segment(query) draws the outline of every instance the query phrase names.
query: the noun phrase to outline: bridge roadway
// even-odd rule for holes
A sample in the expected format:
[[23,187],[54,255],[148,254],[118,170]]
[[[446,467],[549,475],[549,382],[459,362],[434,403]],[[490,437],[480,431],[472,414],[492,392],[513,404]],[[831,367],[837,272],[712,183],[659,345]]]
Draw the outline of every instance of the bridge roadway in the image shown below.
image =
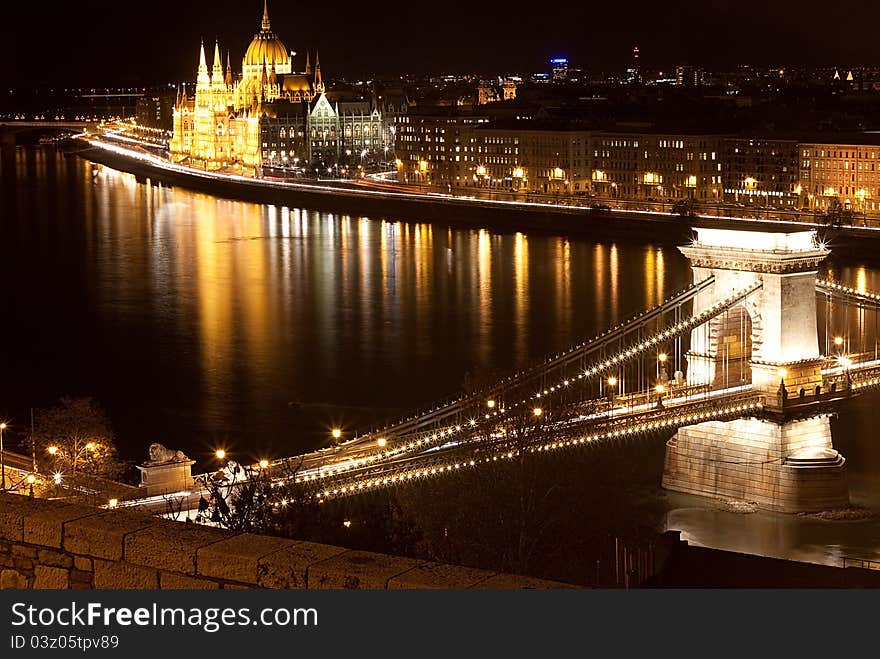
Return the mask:
[[[716,389],[705,387],[671,387],[658,406],[655,390],[645,390],[614,398],[613,407],[606,398],[576,402],[571,409],[549,414],[520,433],[489,431],[487,425],[476,423],[456,438],[450,433],[431,441],[411,438],[408,452],[378,451],[374,442],[357,441],[273,463],[265,473],[272,481],[282,484],[294,482],[314,487],[317,495],[324,499],[352,495],[516,457],[521,452],[538,453],[574,447],[600,441],[614,441],[653,432],[667,431],[709,420],[725,420],[750,415],[760,416],[788,411],[809,415],[868,390],[880,388],[880,360],[866,355],[853,355],[852,363],[829,358],[823,371],[823,392],[820,396],[807,391],[803,398],[791,391],[783,409],[772,410],[775,402],[753,391],[750,384]],[[166,499],[181,500],[184,510],[195,510],[201,497],[209,494],[204,482],[213,474],[203,474],[196,477],[196,486],[187,491],[120,502],[121,506],[135,506],[158,513],[165,512],[168,506]]]
[[880,360],[859,355],[853,365],[843,365],[835,358],[829,358],[823,372],[823,393],[805,392],[801,397],[797,391],[789,392],[785,401],[771,400],[752,390],[751,384],[715,389],[704,386],[671,388],[658,406],[658,395],[652,390],[636,392],[615,400],[613,408],[605,398],[577,403],[575,412],[555,421],[551,417],[534,424],[519,435],[515,433],[475,431],[459,439],[453,439],[410,455],[390,455],[372,462],[364,460],[366,453],[349,453],[341,448],[333,464],[304,462],[293,478],[299,483],[313,483],[322,498],[345,496],[490,462],[512,458],[522,451],[535,453],[677,428],[708,420],[724,420],[750,415],[783,414],[809,415],[830,407],[851,396],[880,386]]
[[[619,346],[613,354],[602,353],[584,368],[581,361],[577,361],[578,371],[567,375],[563,372],[550,382],[543,378],[544,390],[529,389],[520,400],[500,398],[498,409],[486,413],[485,391],[478,396],[466,397],[444,407],[442,419],[456,418],[446,426],[385,436],[386,446],[378,447],[376,433],[365,435],[335,447],[272,462],[267,469],[271,479],[287,480],[294,469],[296,482],[328,482],[343,473],[350,474],[371,469],[382,463],[427,455],[433,460],[437,455],[472,445],[479,437],[485,438],[485,427],[504,422],[514,414],[529,415],[533,403],[551,411],[551,400],[563,397],[579,382],[597,378],[635,358],[656,350],[671,339],[685,334],[755,293],[760,287],[760,283],[738,290],[696,315],[688,316],[647,335],[640,332],[632,342]],[[688,299],[712,283],[705,280],[672,297],[669,301],[625,323],[622,328],[628,325],[641,327]],[[615,424],[628,415],[645,413],[653,390],[647,390],[618,397],[616,403],[626,402],[629,411],[613,413]],[[569,363],[568,355],[579,351],[586,355],[592,354],[596,344],[606,348],[608,335],[622,338],[626,332],[616,328],[608,333],[552,359],[548,363]],[[528,370],[507,380],[501,386],[506,391],[525,378],[530,384],[532,371]],[[684,397],[671,399],[668,405],[692,404],[694,392],[688,391]],[[588,414],[578,414],[576,424],[595,423],[598,417]],[[703,391],[703,396],[715,401],[726,394],[743,392],[725,390],[721,394]],[[587,408],[596,405],[596,401],[582,401],[577,404]],[[422,425],[399,425],[390,428],[418,428]],[[203,482],[212,475],[204,474],[199,479]],[[161,498],[154,498],[158,503],[165,504]],[[465,410],[472,416],[462,417]]]
[[[319,499],[350,495],[369,489],[396,485],[406,481],[513,457],[521,451],[542,452],[604,440],[614,440],[712,419],[724,419],[760,412],[764,401],[746,385],[715,390],[683,385],[663,397],[660,406],[654,390],[641,391],[614,398],[613,407],[605,397],[576,403],[567,415],[549,413],[535,422],[519,425],[520,432],[489,430],[481,424],[475,424],[473,431],[433,446],[413,440],[413,452],[408,454],[376,452],[374,443],[359,442],[322,450],[273,463],[265,472],[271,480],[280,484],[293,482],[314,486]],[[200,497],[208,495],[206,482],[213,474],[195,476],[196,486],[188,491],[120,502],[120,506],[134,506],[159,513],[167,510],[166,498],[182,501],[184,510],[196,508]]]

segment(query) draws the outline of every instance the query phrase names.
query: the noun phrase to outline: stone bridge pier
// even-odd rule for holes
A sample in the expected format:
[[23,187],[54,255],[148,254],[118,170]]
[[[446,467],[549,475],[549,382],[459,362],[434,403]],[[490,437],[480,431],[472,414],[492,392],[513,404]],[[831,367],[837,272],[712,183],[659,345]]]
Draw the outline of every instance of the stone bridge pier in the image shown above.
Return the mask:
[[830,252],[816,243],[815,232],[773,233],[698,228],[693,244],[679,248],[691,262],[696,282],[714,274],[714,283],[694,299],[694,314],[737,291],[760,285],[746,300],[692,332],[687,361],[688,384],[705,384],[716,390],[744,386],[764,396],[766,415],[762,418],[706,422],[682,428],[667,444],[663,482],[667,489],[717,498],[747,500],[767,509],[789,512],[815,511],[849,505],[844,459],[833,447],[828,414],[816,414],[808,418],[789,418],[780,404],[783,391],[816,391],[822,380],[816,312],[815,288],[818,266]]

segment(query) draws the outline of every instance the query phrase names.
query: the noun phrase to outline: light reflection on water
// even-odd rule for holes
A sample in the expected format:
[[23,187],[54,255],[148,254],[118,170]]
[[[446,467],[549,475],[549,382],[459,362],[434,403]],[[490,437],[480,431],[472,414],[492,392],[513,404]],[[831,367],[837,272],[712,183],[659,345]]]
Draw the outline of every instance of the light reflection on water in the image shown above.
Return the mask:
[[[0,296],[2,345],[15,347],[0,353],[0,411],[19,420],[63,394],[93,395],[107,408],[127,457],[142,457],[149,442],[158,441],[202,459],[218,442],[245,457],[289,454],[321,444],[329,427],[359,428],[458,390],[466,374],[511,369],[594,335],[645,307],[655,305],[691,279],[685,260],[675,249],[648,244],[604,243],[566,237],[454,229],[439,224],[409,223],[223,200],[183,190],[139,183],[131,176],[105,169],[93,177],[90,164],[40,149],[4,150],[0,162],[0,243],[3,247]],[[708,509],[706,501],[670,494],[669,527],[682,528],[692,541],[739,550],[838,564],[842,554],[880,559],[880,531],[876,522],[824,522],[782,515],[739,515]],[[849,402],[833,422],[835,446],[847,457],[852,502],[880,510],[880,449],[875,422],[880,393]],[[852,349],[876,347],[876,317],[835,308],[822,336],[858,327]],[[825,275],[863,290],[880,290],[877,264],[831,262]]]
[[6,358],[6,372],[22,386],[6,388],[10,407],[40,406],[65,393],[89,393],[107,406],[124,452],[137,457],[155,440],[200,455],[219,441],[245,453],[290,454],[326,442],[326,429],[337,424],[352,431],[457,391],[466,376],[511,370],[594,335],[643,308],[655,305],[690,279],[685,260],[673,247],[607,243],[556,236],[452,228],[444,225],[351,216],[225,200],[180,189],[136,182],[133,176],[103,168],[94,175],[88,162],[39,149],[5,150],[2,159],[4,241],[11,256],[0,262],[2,272],[32,275],[4,294],[17,319],[32,319],[42,337],[42,360],[20,321],[4,325],[6,342],[31,348]]

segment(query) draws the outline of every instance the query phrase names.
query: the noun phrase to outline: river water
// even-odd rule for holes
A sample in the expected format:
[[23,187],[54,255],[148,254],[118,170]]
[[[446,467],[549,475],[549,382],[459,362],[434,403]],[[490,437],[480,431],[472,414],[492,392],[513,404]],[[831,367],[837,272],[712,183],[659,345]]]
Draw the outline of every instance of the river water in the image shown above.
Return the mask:
[[[350,216],[220,199],[183,189],[136,183],[135,177],[42,147],[4,148],[0,164],[0,413],[10,420],[10,442],[28,426],[30,409],[50,405],[62,395],[91,395],[108,411],[123,457],[141,460],[152,441],[183,450],[202,464],[218,446],[243,460],[288,455],[326,444],[332,426],[351,433],[458,390],[465,378],[510,370],[593,335],[664,298],[690,281],[688,263],[675,247],[464,229],[387,218]],[[875,522],[827,522],[782,515],[728,513],[699,498],[670,495],[668,523],[695,543],[838,564],[840,556],[880,557],[880,526]],[[835,446],[847,457],[853,503],[880,510],[880,448],[876,428],[877,395],[851,401],[834,422]],[[880,290],[880,266],[835,256],[831,274],[844,283]]]

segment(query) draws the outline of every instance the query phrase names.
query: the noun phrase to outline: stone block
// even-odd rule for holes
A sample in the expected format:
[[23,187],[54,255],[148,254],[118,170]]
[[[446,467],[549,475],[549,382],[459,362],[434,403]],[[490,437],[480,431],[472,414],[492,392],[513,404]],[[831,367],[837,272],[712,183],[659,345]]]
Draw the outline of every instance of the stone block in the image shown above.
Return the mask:
[[74,566],[77,570],[90,572],[93,570],[93,566],[92,559],[87,557],[75,556],[74,559]]
[[36,547],[21,545],[13,545],[11,552],[12,558],[22,558],[33,559],[37,558],[38,552]]
[[295,545],[296,541],[281,538],[251,534],[243,534],[197,549],[197,563],[199,575],[252,584],[257,584],[258,580],[257,566],[260,559]]
[[52,550],[39,550],[38,555],[38,562],[42,565],[52,567],[65,568],[70,569],[73,565],[73,559],[70,555]]
[[13,558],[13,564],[16,569],[20,571],[28,572],[32,572],[34,567],[34,563],[33,559],[25,558]]
[[94,564],[94,589],[145,589],[156,590],[159,585],[158,570],[144,567],[124,562],[118,562],[95,559]]
[[388,583],[388,589],[464,589],[471,588],[495,575],[495,572],[465,567],[434,563],[427,563],[391,578]]
[[258,584],[262,587],[276,589],[298,589],[315,587],[310,584],[310,566],[344,553],[349,550],[339,547],[309,542],[296,542],[295,544],[265,557],[258,562]]
[[69,575],[68,570],[62,568],[37,565],[35,568],[35,578],[33,586],[34,589],[47,589],[58,590],[67,589],[69,584]]
[[310,566],[307,573],[308,587],[314,589],[385,589],[391,579],[425,563],[425,561],[361,551],[348,551]]
[[69,522],[64,525],[64,548],[74,553],[112,560],[121,560],[124,554],[124,539],[127,534],[147,528],[160,522],[159,518],[146,514],[120,510],[112,510]]
[[192,575],[196,574],[196,560],[198,549],[228,539],[234,535],[233,533],[201,525],[159,521],[158,523],[144,529],[130,533],[125,536],[124,557],[126,561],[135,564]]
[[578,587],[573,585],[559,582],[517,575],[503,574],[497,574],[475,585],[474,588],[483,589],[573,589]]
[[11,589],[25,589],[27,586],[27,578],[17,570],[5,569],[0,571],[0,590]]
[[95,508],[75,505],[56,506],[33,512],[24,517],[23,540],[28,543],[47,547],[62,548],[62,531],[64,524],[70,521],[99,514],[100,510]]
[[75,581],[80,582],[91,582],[93,578],[93,573],[90,571],[84,571],[73,568],[69,572],[71,582]]
[[212,589],[219,589],[219,584],[215,582],[204,579],[195,578],[178,574],[165,572],[160,572],[160,588],[164,590],[172,589],[185,590]]
[[0,538],[20,543],[23,539],[23,522],[26,515],[39,511],[62,507],[67,504],[51,503],[44,500],[9,494],[0,494]]

